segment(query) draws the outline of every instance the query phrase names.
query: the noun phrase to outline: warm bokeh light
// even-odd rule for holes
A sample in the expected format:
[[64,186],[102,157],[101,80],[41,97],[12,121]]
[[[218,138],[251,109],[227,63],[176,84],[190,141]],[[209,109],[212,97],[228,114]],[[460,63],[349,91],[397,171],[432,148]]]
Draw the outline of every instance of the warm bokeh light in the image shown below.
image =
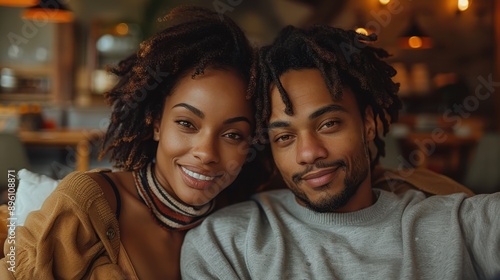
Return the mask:
[[421,48],[422,46],[422,39],[420,37],[416,36],[413,36],[408,39],[408,45],[412,48]]
[[18,108],[19,115],[20,114],[25,114],[29,113],[29,105],[25,103],[21,103]]
[[368,35],[368,31],[364,28],[358,28],[354,31],[360,34],[368,36],[366,35]]
[[41,113],[42,111],[40,104],[36,103],[34,104],[32,104],[30,110],[31,113]]
[[398,44],[401,49],[422,50],[427,49],[431,49],[433,46],[433,42],[431,38],[430,37],[412,36],[410,37],[403,37],[399,38],[399,40]]
[[386,5],[391,1],[389,0],[379,0],[379,1],[382,5]]
[[22,7],[26,7],[33,6],[37,4],[38,4],[38,0],[0,0],[0,6],[7,6]]
[[125,23],[120,23],[116,25],[115,30],[118,35],[127,35],[129,30],[129,28],[127,24]]
[[463,12],[464,11],[468,9],[469,5],[469,1],[467,0],[458,0],[458,10]]
[[59,10],[55,9],[37,8],[29,8],[25,10],[24,9],[22,17],[29,20],[46,21],[60,23],[69,22],[73,22],[73,14],[71,11]]

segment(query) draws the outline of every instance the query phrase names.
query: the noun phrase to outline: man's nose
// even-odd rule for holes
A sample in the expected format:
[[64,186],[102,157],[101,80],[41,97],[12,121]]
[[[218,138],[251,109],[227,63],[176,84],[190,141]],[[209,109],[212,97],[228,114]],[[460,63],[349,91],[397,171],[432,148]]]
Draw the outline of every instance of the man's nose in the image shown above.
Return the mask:
[[327,158],[328,154],[328,151],[324,145],[322,140],[314,133],[310,132],[306,132],[299,135],[297,141],[296,162],[302,165],[307,164],[312,164],[319,160]]

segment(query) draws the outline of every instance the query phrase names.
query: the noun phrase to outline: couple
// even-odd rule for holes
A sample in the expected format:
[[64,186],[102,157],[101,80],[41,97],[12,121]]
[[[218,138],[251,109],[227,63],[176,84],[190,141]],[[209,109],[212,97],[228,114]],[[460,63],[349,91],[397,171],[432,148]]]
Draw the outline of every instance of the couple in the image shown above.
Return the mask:
[[[371,173],[384,149],[376,125],[382,125],[384,134],[400,108],[396,86],[391,79],[395,71],[381,60],[387,53],[358,42],[371,39],[351,32],[324,26],[304,30],[288,27],[281,32],[273,45],[261,48],[257,57],[239,28],[226,17],[221,21],[218,14],[196,8],[175,8],[167,17],[173,24],[142,44],[138,52],[119,64],[114,71],[122,80],[105,96],[114,109],[101,154],[108,154],[121,171],[75,172],[65,178],[39,211],[32,213],[16,233],[16,272],[12,275],[3,259],[0,276],[23,279],[174,279],[182,277],[188,279],[259,279],[382,278],[487,278],[499,273],[500,194],[468,197],[463,194],[426,198],[422,192],[410,190],[398,195],[371,187]],[[249,201],[223,209],[205,219],[214,209],[245,199],[267,181],[271,169],[265,153],[260,153],[262,143],[270,148],[277,168],[292,192],[282,190],[257,194]],[[373,156],[368,147],[371,142],[378,148]]]

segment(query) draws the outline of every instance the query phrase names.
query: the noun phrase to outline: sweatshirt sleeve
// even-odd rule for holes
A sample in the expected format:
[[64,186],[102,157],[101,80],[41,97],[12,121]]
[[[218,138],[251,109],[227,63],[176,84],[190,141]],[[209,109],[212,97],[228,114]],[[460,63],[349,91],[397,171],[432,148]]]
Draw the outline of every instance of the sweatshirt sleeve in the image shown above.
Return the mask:
[[[16,228],[14,237],[4,243],[4,252],[6,257],[0,261],[0,276],[19,279],[96,279],[106,274],[106,279],[123,279],[121,270],[108,253],[99,233],[104,230],[98,228],[104,226],[102,218],[95,221],[96,217],[105,217],[105,212],[100,211],[99,203],[106,203],[105,198],[96,193],[95,182],[87,175],[73,173],[67,176],[58,187],[46,200],[40,210],[30,213],[24,225]],[[117,233],[112,237],[119,238]],[[118,229],[116,221],[116,231]]]
[[477,272],[480,279],[491,279],[500,275],[500,192],[495,194],[478,195],[465,199],[461,206],[459,214],[462,220],[462,226],[468,249]]

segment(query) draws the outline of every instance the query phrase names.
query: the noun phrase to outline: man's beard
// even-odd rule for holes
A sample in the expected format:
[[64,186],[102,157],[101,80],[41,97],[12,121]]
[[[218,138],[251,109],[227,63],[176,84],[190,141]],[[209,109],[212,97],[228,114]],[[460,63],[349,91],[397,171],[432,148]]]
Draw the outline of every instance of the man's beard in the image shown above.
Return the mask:
[[[343,169],[345,173],[344,186],[340,193],[328,196],[325,193],[325,196],[314,202],[308,198],[304,191],[297,187],[299,180],[297,180],[297,176],[294,176],[292,184],[288,184],[297,199],[304,203],[305,206],[314,211],[323,213],[330,212],[334,212],[347,204],[354,195],[355,195],[361,184],[368,177],[369,164],[366,164],[368,155],[367,156],[368,151],[365,145],[365,153],[358,153],[356,157],[353,158],[351,169],[348,169],[346,163],[343,161],[337,161],[329,163],[319,162],[313,166],[317,168],[329,167],[338,165],[339,166],[338,170]],[[333,181],[324,186],[329,188]],[[307,172],[303,172],[300,174],[304,174]]]

